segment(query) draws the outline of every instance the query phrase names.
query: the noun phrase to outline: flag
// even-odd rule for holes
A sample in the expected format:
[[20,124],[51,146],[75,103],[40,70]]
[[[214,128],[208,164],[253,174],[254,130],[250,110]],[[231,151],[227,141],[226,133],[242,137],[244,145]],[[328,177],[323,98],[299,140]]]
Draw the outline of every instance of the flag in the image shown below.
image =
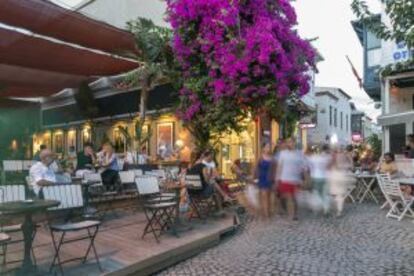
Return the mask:
[[359,74],[356,69],[355,67],[348,56],[347,54],[346,57],[351,67],[352,71],[358,82],[359,86],[362,90],[363,86],[362,78],[359,75]]

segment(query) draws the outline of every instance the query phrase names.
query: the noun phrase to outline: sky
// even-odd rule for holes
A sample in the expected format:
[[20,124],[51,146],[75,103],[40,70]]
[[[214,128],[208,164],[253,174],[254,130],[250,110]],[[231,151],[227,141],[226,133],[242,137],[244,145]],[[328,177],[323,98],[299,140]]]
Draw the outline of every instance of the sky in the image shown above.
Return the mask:
[[[362,110],[374,119],[380,114],[380,110],[374,108],[374,103],[363,90],[359,88],[358,82],[351,69],[346,57],[348,55],[361,77],[363,76],[363,49],[351,25],[350,21],[356,19],[350,7],[352,0],[297,0],[294,4],[298,18],[298,26],[299,34],[305,38],[311,38],[318,37],[318,40],[312,43],[318,50],[325,60],[318,64],[319,74],[316,75],[316,86],[329,86],[341,88],[352,97],[358,109]],[[369,0],[367,2],[373,12],[380,12],[379,0]]]
[[[357,107],[375,120],[380,113],[380,110],[374,108],[374,103],[363,90],[359,88],[357,80],[353,74],[350,66],[346,58],[347,54],[362,78],[363,74],[363,55],[362,47],[350,23],[355,18],[350,7],[352,0],[296,0],[294,4],[298,17],[298,28],[300,35],[304,38],[318,38],[313,44],[318,50],[325,60],[318,64],[319,73],[316,77],[316,86],[340,87],[351,96]],[[52,0],[60,4],[72,6],[82,2],[82,0]],[[380,10],[379,0],[366,0],[373,12]],[[146,1],[156,1],[154,0],[143,0]]]

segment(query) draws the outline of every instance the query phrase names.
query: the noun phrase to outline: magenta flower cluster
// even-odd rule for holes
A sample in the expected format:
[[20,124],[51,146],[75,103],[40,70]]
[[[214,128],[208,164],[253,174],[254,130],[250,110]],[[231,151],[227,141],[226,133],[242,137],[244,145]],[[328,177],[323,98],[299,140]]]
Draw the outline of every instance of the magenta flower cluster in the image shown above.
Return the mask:
[[[315,59],[315,52],[308,42],[299,37],[294,28],[297,23],[295,11],[288,0],[167,0],[169,21],[174,31],[173,48],[183,71],[184,87],[180,94],[186,104],[181,105],[180,116],[185,120],[191,120],[203,107],[205,101],[234,100],[243,108],[254,108],[259,99],[266,97],[276,97],[281,100],[293,93],[301,96],[307,93],[309,89],[309,78],[307,74]],[[203,87],[193,85],[185,80],[204,79],[208,78]]]

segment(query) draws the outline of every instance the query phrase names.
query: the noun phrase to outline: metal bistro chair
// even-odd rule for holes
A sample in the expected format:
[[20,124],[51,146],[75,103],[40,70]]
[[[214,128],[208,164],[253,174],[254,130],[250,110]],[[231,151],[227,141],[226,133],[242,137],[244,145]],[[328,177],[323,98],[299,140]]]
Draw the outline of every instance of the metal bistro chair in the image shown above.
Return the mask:
[[135,182],[135,172],[131,170],[129,171],[120,171],[119,174],[122,187],[122,191],[127,194],[135,196],[137,192]]
[[[102,271],[100,264],[98,255],[95,246],[95,239],[98,233],[101,222],[97,220],[84,220],[77,222],[55,223],[49,222],[49,226],[55,252],[52,263],[50,267],[50,273],[55,266],[59,266],[59,270],[63,275],[63,270],[62,265],[65,263],[77,260],[81,260],[84,264],[92,248],[99,269]],[[59,185],[43,187],[43,194],[45,199],[52,200],[56,200],[60,201],[60,205],[49,209],[49,212],[53,212],[67,210],[79,209],[83,208],[83,201],[81,185],[77,184],[59,184]],[[60,252],[63,245],[66,244],[76,242],[83,240],[89,240],[89,244],[84,256],[61,261]],[[86,234],[80,237],[65,239],[67,232],[79,232],[81,231],[87,232]],[[60,237],[56,238],[60,234]]]
[[212,197],[205,197],[201,195],[197,195],[197,192],[202,190],[203,188],[201,179],[199,175],[193,175],[187,174],[185,177],[185,184],[190,195],[191,200],[190,201],[190,205],[192,209],[192,213],[191,214],[190,219],[194,218],[205,219],[209,215],[211,211],[214,207],[214,203],[212,201]]
[[[1,194],[0,202],[22,201],[26,199],[26,190],[24,185],[4,185],[0,187]],[[4,223],[7,219],[8,214],[1,214],[0,233],[10,234],[13,233],[17,233],[22,231],[22,224],[18,224],[6,225]],[[3,255],[3,265],[6,265],[6,263],[14,263],[23,261],[21,260],[17,260],[7,261],[7,245],[3,251],[1,255]],[[23,237],[19,238],[10,238],[4,242],[8,245],[11,244],[24,243]],[[36,260],[33,247],[31,253],[33,258],[34,264],[36,264]],[[36,229],[37,225],[36,226],[33,233],[32,240],[34,240],[36,233]]]
[[175,194],[164,194],[160,192],[157,178],[152,176],[140,176],[142,177],[137,177],[135,181],[141,204],[144,210],[147,222],[141,237],[143,239],[146,234],[152,233],[158,244],[159,242],[159,238],[166,229],[173,228],[175,220],[176,211],[178,206]]
[[391,178],[390,174],[378,174],[376,175],[378,183],[378,184],[382,193],[383,194],[385,198],[385,202],[384,203],[381,207],[380,209],[383,209],[389,205],[390,207],[391,205],[391,201],[388,196],[384,191],[383,186],[384,181],[390,181],[391,179]]
[[411,207],[414,202],[414,197],[412,196],[409,198],[405,198],[398,181],[388,180],[383,179],[382,184],[382,188],[385,196],[391,207],[389,211],[386,216],[387,218],[389,217],[398,219],[398,221],[402,220],[406,215],[414,218],[414,212]]
[[137,177],[138,177],[143,175],[143,171],[140,169],[133,169],[135,170],[131,170],[134,172],[136,178]]

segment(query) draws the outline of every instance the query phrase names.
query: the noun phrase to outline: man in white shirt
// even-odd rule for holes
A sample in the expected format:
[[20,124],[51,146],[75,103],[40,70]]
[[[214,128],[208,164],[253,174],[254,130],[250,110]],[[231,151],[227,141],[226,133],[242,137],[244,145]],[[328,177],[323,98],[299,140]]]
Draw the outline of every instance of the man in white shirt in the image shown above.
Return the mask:
[[50,150],[45,149],[40,152],[39,156],[40,160],[31,167],[29,173],[31,179],[30,184],[32,188],[36,195],[38,195],[42,187],[55,184],[57,182],[55,173],[51,165],[54,161],[53,156]]
[[302,153],[294,148],[294,142],[292,138],[288,138],[286,142],[286,148],[280,152],[277,165],[277,169],[276,180],[278,183],[278,190],[281,196],[283,201],[287,204],[287,210],[289,214],[293,220],[297,220],[297,211],[296,194],[298,187],[303,181],[304,165],[304,157]]

